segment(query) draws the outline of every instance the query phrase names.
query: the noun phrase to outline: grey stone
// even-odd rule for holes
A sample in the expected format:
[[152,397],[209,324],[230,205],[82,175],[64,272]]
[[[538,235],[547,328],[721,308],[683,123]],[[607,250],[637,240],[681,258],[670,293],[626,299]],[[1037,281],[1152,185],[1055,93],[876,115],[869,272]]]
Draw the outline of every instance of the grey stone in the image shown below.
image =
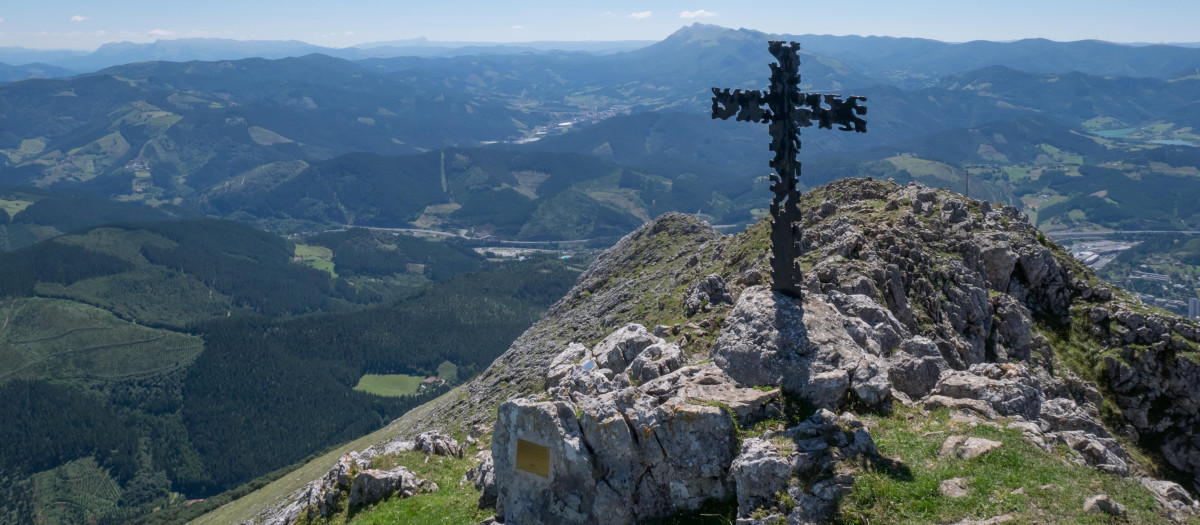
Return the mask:
[[1114,439],[1101,437],[1081,431],[1064,431],[1045,434],[1045,438],[1063,443],[1079,454],[1087,464],[1109,473],[1123,476],[1128,474],[1130,470],[1126,460],[1127,456],[1124,451]]
[[949,498],[956,499],[964,497],[969,494],[969,488],[967,485],[970,479],[957,477],[945,480],[940,484],[938,490],[941,495]]
[[[520,398],[502,404],[492,444],[497,490],[497,516],[511,523],[589,523],[591,518],[602,515],[608,523],[629,523],[695,507],[709,499],[726,497],[733,490],[729,470],[734,458],[737,437],[734,417],[747,426],[765,417],[780,416],[779,390],[765,391],[741,387],[712,363],[680,369],[638,385],[599,395],[580,397],[578,402],[540,402]],[[519,439],[547,447],[549,458],[548,477],[518,469],[515,460]]]
[[[712,349],[713,361],[741,384],[749,386],[779,386],[786,392],[800,396],[819,407],[836,408],[844,401],[852,386],[866,396],[864,403],[882,403],[890,401],[886,365],[878,361],[855,342],[846,329],[846,316],[824,300],[824,296],[808,294],[803,302],[761,287],[752,287],[744,290],[734,307],[721,326],[721,332]],[[856,371],[861,367],[866,368],[862,373]]]
[[497,498],[495,479],[495,470],[491,450],[484,450],[477,453],[474,459],[476,464],[469,468],[460,482],[460,486],[469,482],[480,493],[477,506],[481,509],[495,507]]
[[415,450],[420,450],[428,455],[433,455],[448,456],[462,458],[464,453],[463,447],[454,439],[437,431],[429,431],[418,435],[414,442],[415,446]]
[[892,387],[913,398],[919,398],[927,394],[936,384],[942,372],[951,368],[938,351],[934,343],[925,337],[917,336],[903,342],[897,352],[888,359],[890,365],[889,376]]
[[951,435],[944,442],[940,450],[939,455],[943,457],[952,456],[960,457],[964,459],[970,459],[984,455],[1003,446],[1001,442],[975,437],[965,437],[957,435]]
[[692,285],[687,291],[684,303],[686,316],[690,317],[701,311],[706,311],[717,304],[732,304],[733,300],[728,290],[726,283],[722,277],[716,274],[710,274],[702,280]]
[[757,509],[769,506],[775,498],[775,494],[786,489],[793,470],[791,461],[782,455],[770,441],[758,438],[744,440],[739,454],[730,467],[730,473],[736,486],[739,516],[748,516]]
[[1113,516],[1124,516],[1126,513],[1126,508],[1122,505],[1114,501],[1107,495],[1101,494],[1092,497],[1085,501],[1083,506],[1083,510],[1088,513],[1104,513]]
[[411,497],[421,492],[437,492],[437,485],[426,480],[416,477],[405,467],[401,466],[387,471],[375,470],[368,469],[358,473],[354,478],[349,491],[348,505],[352,507],[370,504],[380,501],[388,497],[397,496],[404,498]]
[[1027,367],[1020,364],[1003,364],[986,363],[974,365],[967,371],[949,371],[942,374],[931,394],[953,398],[980,400],[986,402],[999,414],[1005,416],[1020,416],[1030,421],[1037,420],[1041,410],[1041,389],[1036,379],[1029,375]]
[[932,395],[925,397],[922,401],[923,405],[927,410],[931,410],[939,408],[947,408],[955,410],[964,410],[973,412],[987,419],[994,419],[999,417],[995,410],[986,402],[978,399],[954,398],[938,395]]
[[583,345],[576,343],[570,343],[567,348],[552,359],[547,369],[545,384],[547,388],[558,386],[560,382],[569,372],[574,367],[594,359],[588,349]]
[[671,343],[658,343],[649,346],[642,350],[632,362],[627,370],[631,379],[639,383],[649,381],[679,369],[683,364],[684,356],[678,345]]
[[665,343],[662,339],[648,332],[642,325],[631,323],[613,332],[596,345],[592,352],[599,366],[618,372],[624,371],[643,349],[651,345]]

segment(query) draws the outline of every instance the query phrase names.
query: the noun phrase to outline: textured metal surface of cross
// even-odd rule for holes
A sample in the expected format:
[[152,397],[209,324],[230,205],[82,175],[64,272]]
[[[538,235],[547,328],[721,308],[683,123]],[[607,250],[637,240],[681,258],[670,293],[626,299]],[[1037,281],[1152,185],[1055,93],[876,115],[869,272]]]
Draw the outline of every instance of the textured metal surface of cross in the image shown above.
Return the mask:
[[799,206],[800,192],[797,186],[801,167],[796,157],[800,148],[799,131],[801,127],[811,127],[815,121],[819,128],[832,129],[835,124],[843,131],[866,132],[866,121],[859,116],[866,114],[866,107],[859,104],[866,97],[852,96],[843,101],[839,95],[805,94],[799,91],[799,44],[795,42],[770,41],[768,49],[778,62],[771,64],[770,91],[749,90],[745,91],[713,88],[712,118],[727,119],[736,115],[736,120],[768,123],[772,140],[770,149],[775,154],[770,163],[775,172],[771,176],[774,197],[770,209],[772,220],[771,240],[772,246],[771,265],[772,289],[799,298],[803,281],[799,264],[801,232],[798,225],[802,218]]

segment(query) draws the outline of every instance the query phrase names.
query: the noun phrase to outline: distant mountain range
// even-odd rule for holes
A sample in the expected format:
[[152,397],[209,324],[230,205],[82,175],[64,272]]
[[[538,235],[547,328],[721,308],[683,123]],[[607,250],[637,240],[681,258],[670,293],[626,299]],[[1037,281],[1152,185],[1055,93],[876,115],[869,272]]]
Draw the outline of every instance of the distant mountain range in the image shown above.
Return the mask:
[[349,60],[359,60],[368,58],[404,56],[424,57],[501,54],[518,54],[560,51],[593,54],[606,54],[627,51],[650,45],[654,41],[547,41],[516,43],[454,42],[431,41],[424,38],[368,43],[346,48],[331,48],[293,40],[289,41],[240,40],[209,38],[190,38],[186,39],[159,40],[151,43],[118,42],[106,44],[91,52],[63,50],[39,50],[15,47],[0,48],[0,64],[27,64],[43,62],[57,69],[22,76],[8,75],[0,67],[0,82],[31,78],[52,78],[90,72],[117,65],[149,61],[212,61],[257,58],[273,59],[302,56],[317,53]]
[[[710,45],[734,32],[757,40],[774,39],[802,41],[805,51],[826,57],[834,57],[866,77],[907,88],[926,85],[945,75],[998,65],[1035,73],[1061,73],[1076,71],[1097,75],[1167,78],[1194,63],[1200,54],[1200,44],[1121,44],[1095,40],[1058,42],[1042,39],[1028,39],[1010,42],[973,41],[960,44],[915,38],[771,34],[750,30],[734,30],[698,23],[682,29],[667,40],[685,38],[690,41],[706,40]],[[141,43],[123,42],[106,44],[91,52],[68,50],[39,50],[16,47],[0,47],[0,63],[11,65],[42,63],[61,69],[32,72],[22,77],[0,73],[0,82],[29,78],[59,77],[96,71],[116,65],[147,61],[208,61],[297,57],[315,53],[351,60],[403,57],[444,57],[562,53],[579,53],[601,56],[633,51],[656,44],[653,40],[504,42],[436,41],[420,38],[365,43],[345,48],[324,47],[300,41],[237,40],[210,38],[188,38]]]
[[[650,216],[672,209],[703,212],[719,222],[749,221],[762,204],[748,195],[765,175],[768,137],[763,126],[709,120],[710,87],[763,88],[768,72],[767,33],[696,24],[650,46],[606,55],[562,51],[468,56],[375,58],[353,61],[321,54],[275,59],[134,62],[67,79],[31,80],[0,85],[0,184],[75,187],[107,197],[248,221],[283,230],[358,224],[403,227],[415,222],[470,228],[510,238],[545,240],[616,236]],[[907,177],[944,185],[965,184],[965,169],[980,170],[975,189],[997,200],[1016,202],[1027,192],[1050,195],[1011,178],[1056,162],[1074,175],[1081,165],[1120,161],[1136,153],[1123,134],[1133,133],[1140,148],[1200,143],[1200,48],[1036,41],[948,44],[928,40],[807,36],[786,37],[805,41],[801,88],[868,96],[870,132],[865,135],[804,130],[804,160],[828,167],[816,179],[838,174]],[[603,215],[562,222],[563,210],[575,208]],[[1006,126],[1006,143],[978,135],[990,126]],[[293,41],[259,49],[283,53],[308,45]],[[460,155],[474,159],[463,169],[439,160]],[[159,51],[186,54],[188,41],[175,41]],[[938,166],[903,159],[873,165],[895,155],[915,155]],[[114,56],[145,47],[112,45],[103,50]],[[383,42],[373,49],[426,44],[420,41]],[[1039,72],[1075,65],[1096,71]],[[511,154],[486,154],[474,148],[504,148]],[[578,156],[564,164],[561,153]],[[1021,62],[1025,71],[1002,63]]]

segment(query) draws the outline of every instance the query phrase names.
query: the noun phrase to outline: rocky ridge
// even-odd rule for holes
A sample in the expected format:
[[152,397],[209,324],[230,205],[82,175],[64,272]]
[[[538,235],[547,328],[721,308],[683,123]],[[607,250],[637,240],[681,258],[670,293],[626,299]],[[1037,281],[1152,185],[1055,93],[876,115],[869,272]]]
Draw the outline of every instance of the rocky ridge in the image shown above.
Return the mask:
[[[391,425],[401,437],[436,428],[454,432],[494,422],[491,462],[472,482],[486,494],[490,476],[498,517],[517,523],[536,523],[535,514],[586,524],[592,515],[616,516],[627,522],[693,508],[706,499],[736,496],[740,520],[818,521],[834,508],[859,470],[891,461],[878,455],[868,428],[856,426],[854,413],[908,406],[920,410],[947,410],[963,421],[1018,430],[1026,441],[1046,450],[1065,445],[1074,461],[1114,475],[1137,478],[1158,503],[1163,516],[1182,521],[1195,512],[1194,492],[1200,484],[1200,443],[1192,433],[1197,415],[1200,328],[1193,322],[1157,312],[1105,284],[1047,240],[1015,210],[913,185],[901,187],[881,181],[843,180],[806,194],[802,265],[808,277],[804,301],[776,295],[756,284],[766,280],[767,230],[764,222],[737,236],[722,236],[692,217],[671,213],[650,222],[597,259],[570,293],[477,379]],[[550,492],[522,487],[518,481],[538,481],[513,463],[520,440],[546,445],[555,482]],[[973,438],[949,436],[947,453],[960,457],[980,448]],[[799,404],[818,411],[798,420],[788,416]],[[626,496],[635,504],[611,506]],[[1167,474],[1188,487],[1159,479]]]

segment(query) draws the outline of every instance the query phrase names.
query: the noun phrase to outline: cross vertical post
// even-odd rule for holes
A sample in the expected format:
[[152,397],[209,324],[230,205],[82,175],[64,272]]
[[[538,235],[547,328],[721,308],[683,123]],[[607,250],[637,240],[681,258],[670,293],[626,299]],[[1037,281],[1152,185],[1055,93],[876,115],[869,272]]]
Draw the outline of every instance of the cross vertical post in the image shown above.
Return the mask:
[[798,225],[802,218],[799,206],[800,192],[797,185],[801,167],[796,157],[801,146],[799,138],[800,127],[810,127],[816,119],[819,128],[831,129],[834,123],[843,131],[866,132],[866,121],[859,116],[866,114],[866,107],[858,104],[866,97],[850,96],[844,102],[839,95],[805,94],[799,91],[799,44],[795,42],[769,41],[768,49],[778,62],[771,64],[770,90],[765,93],[758,90],[735,90],[712,88],[712,118],[724,120],[736,115],[736,120],[768,123],[772,140],[770,148],[775,154],[769,165],[776,171],[771,175],[773,198],[770,208],[772,220],[771,240],[772,246],[771,265],[772,289],[796,298],[801,297],[802,273],[797,260],[800,255],[800,230]]

